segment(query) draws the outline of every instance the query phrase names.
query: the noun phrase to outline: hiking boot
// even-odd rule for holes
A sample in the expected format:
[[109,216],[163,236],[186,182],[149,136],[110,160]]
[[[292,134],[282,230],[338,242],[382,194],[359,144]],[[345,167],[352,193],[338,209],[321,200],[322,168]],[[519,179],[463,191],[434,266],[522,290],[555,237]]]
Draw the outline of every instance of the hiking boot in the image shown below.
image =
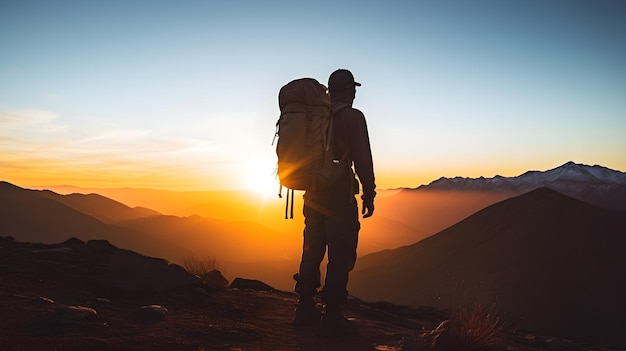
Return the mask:
[[302,326],[319,324],[321,317],[321,312],[317,308],[313,300],[309,301],[302,301],[297,304],[296,305],[293,318],[291,323],[296,326]]
[[319,336],[328,337],[335,337],[353,335],[358,334],[358,330],[354,324],[344,316],[343,316],[339,310],[335,310],[331,311],[327,311],[322,317],[320,323]]

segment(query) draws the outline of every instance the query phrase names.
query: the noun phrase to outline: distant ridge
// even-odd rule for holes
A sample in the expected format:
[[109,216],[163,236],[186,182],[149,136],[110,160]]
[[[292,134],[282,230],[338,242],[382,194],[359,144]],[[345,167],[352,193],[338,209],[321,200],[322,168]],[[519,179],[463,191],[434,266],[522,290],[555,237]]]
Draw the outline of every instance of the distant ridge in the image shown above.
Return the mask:
[[[11,236],[18,240],[29,242],[49,243],[60,242],[75,237],[85,241],[96,239],[103,239],[122,247],[131,249],[147,255],[161,257],[184,257],[190,254],[190,251],[178,246],[174,241],[156,237],[151,234],[109,223],[102,218],[112,219],[118,217],[126,219],[131,218],[142,218],[151,215],[144,209],[133,209],[115,201],[95,195],[60,195],[47,190],[42,191],[25,189],[4,181],[0,183],[0,229],[1,236]],[[103,212],[111,212],[101,218],[92,213],[95,207],[92,201],[97,200],[97,206],[101,206]]]
[[453,307],[467,293],[486,303],[496,302],[508,320],[514,322],[515,327],[590,342],[608,342],[626,345],[626,319],[626,282],[624,275],[626,268],[626,214],[597,207],[561,194],[548,188],[540,188],[528,193],[491,205],[453,226],[415,244],[362,257],[351,276],[350,292],[360,298],[373,301],[384,300],[402,304]]
[[610,185],[626,185],[626,173],[614,170],[598,165],[590,166],[582,164],[578,164],[571,161],[556,168],[545,171],[528,171],[516,177],[504,177],[497,175],[492,178],[486,178],[482,177],[476,178],[457,177],[451,178],[442,177],[434,181],[427,185],[423,185],[418,188],[444,189],[451,190],[513,190],[526,192],[540,187],[563,183],[599,184]]
[[498,175],[491,178],[472,178],[458,177],[450,178],[442,177],[426,185],[422,185],[416,189],[421,190],[448,190],[471,191],[500,191],[524,193],[542,187],[547,187],[561,193],[593,204],[602,207],[626,212],[626,172],[617,171],[598,165],[591,166],[577,163],[570,161],[556,168],[545,171],[528,171],[516,177],[503,177]]
[[[129,207],[122,203],[97,194],[76,194],[62,195],[49,190],[37,190],[25,189],[6,182],[0,182],[0,236],[10,236],[19,241],[39,243],[61,242],[72,237],[85,241],[97,239],[106,240],[118,247],[132,250],[148,256],[165,258],[173,262],[182,263],[183,259],[192,255],[200,257],[216,257],[220,263],[228,267],[228,273],[244,276],[259,273],[265,274],[266,270],[259,262],[280,262],[281,274],[266,274],[263,280],[277,287],[279,282],[287,282],[289,287],[293,286],[292,274],[297,268],[297,261],[285,259],[295,256],[301,249],[299,236],[280,233],[253,221],[227,221],[196,216],[181,217],[161,214],[144,207]],[[267,245],[268,241],[275,244]]]

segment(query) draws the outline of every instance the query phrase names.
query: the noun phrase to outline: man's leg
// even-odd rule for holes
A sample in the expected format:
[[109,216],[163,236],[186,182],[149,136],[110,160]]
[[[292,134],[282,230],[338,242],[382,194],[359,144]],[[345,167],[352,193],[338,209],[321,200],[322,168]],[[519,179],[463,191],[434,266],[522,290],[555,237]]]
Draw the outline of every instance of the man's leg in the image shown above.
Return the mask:
[[319,321],[320,315],[315,306],[313,296],[317,293],[317,289],[321,286],[320,279],[320,265],[324,257],[326,250],[326,231],[324,223],[324,216],[318,212],[312,209],[305,204],[304,208],[305,224],[302,257],[299,272],[296,276],[296,281],[295,290],[299,295],[299,299],[294,316],[293,323],[297,325],[301,325],[315,323]]
[[322,291],[322,298],[327,304],[336,305],[346,304],[347,300],[347,286],[349,273],[354,267],[356,260],[356,254],[360,224],[358,220],[358,210],[356,205],[356,201],[348,204],[338,215],[328,219],[326,225],[328,252],[328,260],[327,269],[324,287]]
[[347,303],[347,286],[349,273],[354,267],[356,260],[356,252],[358,240],[358,233],[360,226],[358,219],[358,211],[356,201],[350,203],[334,217],[327,221],[328,262],[325,283],[321,295],[327,307],[320,326],[320,334],[327,336],[337,336],[357,333],[356,328],[342,315],[340,305]]

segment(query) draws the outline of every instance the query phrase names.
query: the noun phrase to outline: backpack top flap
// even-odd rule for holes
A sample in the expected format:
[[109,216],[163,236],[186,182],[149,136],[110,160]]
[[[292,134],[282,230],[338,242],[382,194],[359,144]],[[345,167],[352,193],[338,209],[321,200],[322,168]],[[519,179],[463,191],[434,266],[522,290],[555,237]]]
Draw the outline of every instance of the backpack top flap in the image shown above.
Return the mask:
[[330,99],[326,91],[326,87],[313,78],[301,78],[290,82],[280,89],[278,98],[279,100],[279,108],[284,114],[284,110],[287,105],[292,103],[303,104],[311,106],[330,106]]

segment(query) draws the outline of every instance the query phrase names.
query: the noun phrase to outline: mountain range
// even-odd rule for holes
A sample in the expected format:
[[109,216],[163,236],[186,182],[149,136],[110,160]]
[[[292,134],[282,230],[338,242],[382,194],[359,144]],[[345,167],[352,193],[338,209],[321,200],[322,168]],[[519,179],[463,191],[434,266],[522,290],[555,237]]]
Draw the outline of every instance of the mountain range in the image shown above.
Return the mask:
[[[444,178],[416,189],[382,190],[377,200],[376,216],[362,221],[357,265],[351,277],[350,292],[361,299],[390,301],[403,304],[449,307],[468,295],[486,302],[497,301],[500,309],[517,327],[594,342],[609,340],[625,343],[616,331],[626,330],[622,316],[626,314],[622,296],[626,296],[624,250],[626,203],[624,173],[599,166],[587,166],[570,162],[544,172],[531,171],[514,178]],[[60,194],[49,190],[31,190],[0,181],[0,232],[21,241],[53,243],[76,237],[82,240],[105,239],[117,246],[179,263],[189,255],[216,257],[224,266],[227,277],[243,276],[262,280],[282,290],[292,290],[291,276],[297,269],[301,247],[302,220],[283,221],[284,202],[264,200],[259,207],[253,197],[207,192],[181,193],[140,189],[119,189],[112,192]],[[134,197],[130,208],[131,197],[122,200],[131,191]]]
[[[291,276],[297,267],[297,254],[300,248],[281,234],[253,221],[227,221],[197,216],[181,217],[163,214],[141,207],[132,208],[121,203],[97,194],[76,194],[62,195],[46,190],[35,190],[25,189],[6,182],[0,182],[0,232],[21,241],[45,243],[58,243],[73,237],[83,240],[104,239],[117,246],[133,250],[146,255],[165,258],[180,264],[189,256],[216,258],[221,264],[228,267],[228,274],[247,275],[238,268],[262,261],[282,261],[284,266],[286,256],[291,255],[294,259],[287,272],[282,272],[291,286]],[[273,284],[280,283],[269,274],[268,282]],[[264,245],[269,240],[275,244],[270,246]],[[264,246],[263,250],[257,249]]]
[[[626,211],[626,194],[624,190],[624,173],[599,166],[588,166],[569,162],[562,166],[545,172],[531,171],[525,174],[534,176],[527,178],[526,187],[504,187],[488,186],[478,187],[474,190],[461,186],[443,186],[445,178],[414,190],[409,188],[380,190],[376,199],[376,215],[364,221],[360,232],[359,256],[390,248],[396,248],[414,243],[447,228],[483,208],[492,204],[542,186],[550,187],[565,194],[602,207]],[[296,196],[296,211],[294,220],[284,220],[284,201],[274,196],[261,196],[252,192],[234,191],[199,191],[179,192],[162,190],[119,188],[115,189],[97,188],[82,188],[67,186],[38,187],[64,194],[83,194],[96,193],[129,206],[152,209],[161,213],[185,218],[197,215],[209,219],[231,222],[254,222],[284,235],[285,245],[299,248],[301,244],[302,216],[298,208],[302,207],[302,198]],[[562,185],[564,178],[554,175],[569,173],[573,168],[583,172],[608,173],[614,176],[614,180],[600,184],[591,176],[587,182],[570,183],[569,191]],[[470,178],[457,178],[457,182],[473,182]],[[515,184],[515,178],[496,177]],[[288,257],[293,258],[294,253],[284,253]],[[529,182],[532,177],[537,183]],[[482,182],[480,177],[475,182]]]
[[142,209],[131,209],[124,205],[98,195],[60,195],[50,191],[41,191],[24,189],[6,182],[0,182],[0,230],[4,236],[12,236],[18,240],[45,243],[53,243],[65,241],[71,237],[76,237],[83,240],[104,239],[126,248],[134,249],[146,254],[161,257],[185,257],[191,252],[184,249],[171,239],[158,239],[147,233],[109,223],[91,215],[97,213],[104,218],[112,219],[116,217],[125,218],[142,217],[147,215],[146,210]]
[[422,190],[426,189],[431,190],[496,191],[524,193],[542,187],[548,187],[561,193],[599,206],[617,210],[626,211],[626,172],[621,172],[597,165],[592,166],[575,163],[571,161],[556,168],[545,171],[529,171],[515,177],[503,177],[498,175],[491,178],[467,178],[461,177],[447,178],[443,177],[436,180],[427,185],[420,186],[418,189]]

